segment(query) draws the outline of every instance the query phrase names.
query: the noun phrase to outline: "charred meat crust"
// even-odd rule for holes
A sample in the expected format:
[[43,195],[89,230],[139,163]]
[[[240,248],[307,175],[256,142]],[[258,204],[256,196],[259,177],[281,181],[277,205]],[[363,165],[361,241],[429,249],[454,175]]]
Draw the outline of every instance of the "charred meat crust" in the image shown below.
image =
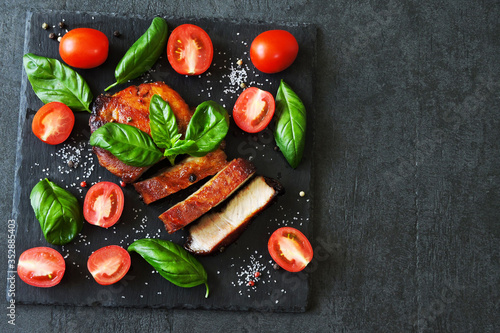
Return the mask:
[[[131,86],[112,95],[100,95],[95,100],[89,122],[91,132],[109,122],[116,122],[131,125],[149,134],[150,134],[149,117],[149,106],[152,96],[156,94],[160,95],[164,100],[168,101],[175,115],[180,133],[184,133],[191,117],[192,113],[187,105],[177,92],[162,82],[140,84],[139,86]],[[129,166],[119,160],[114,156],[108,152],[100,148],[94,147],[93,151],[98,156],[99,164],[107,169],[115,175],[122,178],[124,182],[129,183],[136,181],[148,168],[146,167],[139,168]]]
[[[189,230],[189,235],[185,244],[184,248],[189,251],[198,255],[207,255],[217,253],[220,249],[233,243],[243,232],[249,225],[253,219],[272,203],[273,203],[276,197],[284,193],[284,188],[280,183],[273,179],[261,176],[257,176],[246,186],[238,191],[229,202],[226,203],[220,212],[214,212],[204,216],[191,226]],[[220,239],[214,239],[213,235],[208,236],[212,240],[219,241],[207,250],[201,250],[192,247],[194,240],[192,231],[198,228],[203,228],[211,224],[218,223],[222,224],[227,223],[223,216],[225,209],[231,209],[231,200],[238,200],[238,196],[244,196],[246,195],[245,191],[251,191],[252,183],[263,180],[273,191],[269,196],[267,200],[253,210],[251,214],[245,216],[243,220],[238,222],[238,225],[228,233],[224,235],[223,232],[223,226],[217,227],[220,231]],[[198,230],[196,235],[201,235],[201,237],[207,237],[206,233],[202,232],[205,230]],[[222,216],[218,220],[218,216]]]
[[206,183],[197,191],[183,201],[175,205],[159,216],[165,225],[167,232],[172,233],[184,227],[215,207],[227,198],[250,178],[255,172],[255,166],[247,160],[239,158],[233,160],[223,169],[216,174],[211,180]]
[[202,157],[189,157],[177,164],[171,167],[162,170],[156,175],[151,178],[133,184],[134,188],[141,196],[146,205],[166,197],[188,187],[193,184],[207,177],[217,173],[227,165],[226,154],[219,149]]

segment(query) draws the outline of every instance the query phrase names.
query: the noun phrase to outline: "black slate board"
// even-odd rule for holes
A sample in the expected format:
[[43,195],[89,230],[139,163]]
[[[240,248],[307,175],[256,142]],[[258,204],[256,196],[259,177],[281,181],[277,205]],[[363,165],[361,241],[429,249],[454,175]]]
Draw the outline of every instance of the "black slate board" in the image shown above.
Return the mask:
[[[259,215],[236,242],[218,255],[198,258],[209,273],[210,297],[205,299],[203,286],[186,289],[177,287],[165,280],[136,254],[132,254],[132,267],[124,279],[113,286],[99,286],[92,278],[86,268],[87,257],[94,251],[104,246],[114,244],[126,247],[138,238],[157,237],[183,244],[187,233],[183,230],[171,235],[165,231],[158,215],[194,191],[199,185],[148,206],[141,201],[131,185],[125,188],[125,208],[120,222],[110,229],[104,229],[85,223],[81,234],[70,244],[61,247],[49,245],[45,240],[29,203],[29,192],[41,178],[47,178],[72,192],[82,204],[86,190],[78,186],[83,179],[90,185],[103,180],[119,182],[118,178],[99,166],[88,145],[89,132],[88,123],[89,113],[76,113],[76,124],[71,136],[65,143],[55,146],[45,145],[31,133],[31,120],[43,103],[35,96],[24,72],[20,106],[19,129],[13,215],[17,227],[16,240],[17,258],[26,249],[38,246],[50,246],[60,251],[65,258],[67,269],[62,282],[56,287],[47,289],[31,287],[17,279],[15,301],[21,304],[49,304],[211,309],[277,311],[306,311],[309,291],[308,273],[291,274],[282,270],[274,271],[267,249],[267,241],[272,231],[283,225],[294,226],[312,238],[311,202],[312,198],[311,180],[313,129],[309,127],[305,157],[296,170],[290,168],[280,153],[274,150],[274,141],[270,129],[254,136],[244,133],[232,123],[227,139],[227,153],[229,158],[246,157],[254,162],[260,174],[278,179],[287,191],[272,206]],[[192,23],[203,27],[211,37],[214,45],[214,59],[211,68],[201,76],[187,77],[175,73],[163,55],[152,70],[130,84],[139,84],[145,82],[164,81],[179,92],[191,107],[211,98],[220,103],[230,112],[238,95],[242,90],[233,79],[246,75],[244,82],[249,86],[255,86],[275,94],[281,78],[288,82],[302,99],[308,111],[308,123],[312,125],[313,103],[313,74],[315,51],[316,30],[314,26],[305,24],[267,24],[207,19],[182,19],[166,17],[170,31],[179,24]],[[27,14],[25,51],[58,59],[58,42],[48,38],[49,33],[64,34],[68,28],[89,27],[103,31],[110,39],[110,54],[105,64],[96,69],[78,71],[87,81],[94,95],[102,94],[105,87],[114,82],[114,68],[121,57],[132,44],[149,26],[152,18],[127,17],[77,12],[48,12]],[[264,30],[283,28],[293,33],[299,42],[300,50],[299,55],[292,67],[279,74],[265,75],[255,70],[249,59],[249,49],[252,39]],[[254,287],[249,287],[244,284],[257,269],[262,273]],[[78,164],[73,169],[67,166],[67,159],[71,159]],[[115,88],[111,93],[121,90],[129,85],[125,83]],[[52,26],[48,31],[41,28],[43,21]],[[244,63],[240,71],[235,62],[241,58]],[[63,20],[67,26],[62,29],[56,25]],[[113,37],[113,31],[120,31],[121,37]],[[306,197],[299,197],[299,191],[305,191]]]

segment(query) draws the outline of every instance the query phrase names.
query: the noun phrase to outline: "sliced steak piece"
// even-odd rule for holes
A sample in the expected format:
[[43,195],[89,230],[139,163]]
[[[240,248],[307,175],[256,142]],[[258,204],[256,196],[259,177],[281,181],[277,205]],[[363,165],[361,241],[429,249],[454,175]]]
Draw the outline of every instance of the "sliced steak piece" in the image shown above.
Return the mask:
[[159,200],[188,187],[193,184],[207,177],[217,173],[227,165],[226,154],[220,149],[201,157],[188,157],[177,164],[171,167],[161,170],[158,174],[151,178],[133,184],[134,187],[141,196],[146,204]]
[[277,195],[283,191],[282,186],[277,182],[271,179],[260,176],[257,176],[246,186],[237,192],[227,203],[221,211],[217,212],[211,212],[205,215],[196,223],[189,228],[189,237],[184,247],[189,251],[198,254],[209,254],[234,242],[245,229],[253,217],[267,207]]
[[[149,116],[149,107],[150,101],[153,95],[158,94],[169,103],[176,118],[180,134],[185,132],[192,114],[188,106],[176,91],[171,88],[162,82],[140,84],[139,86],[131,86],[120,91],[111,96],[107,95],[101,95],[96,98],[89,121],[91,133],[101,126],[109,122],[115,122],[122,123],[134,126],[150,135]],[[109,152],[103,149],[97,147],[93,147],[93,151],[97,155],[100,165],[104,167],[117,176],[122,178],[124,182],[129,183],[133,182],[138,179],[141,175],[149,167],[135,167],[127,165],[119,160]]]
[[222,202],[247,181],[255,172],[255,168],[253,164],[247,160],[239,158],[233,160],[224,168],[198,190],[183,201],[175,205],[158,217],[164,222],[167,232],[172,233],[184,227],[198,218]]

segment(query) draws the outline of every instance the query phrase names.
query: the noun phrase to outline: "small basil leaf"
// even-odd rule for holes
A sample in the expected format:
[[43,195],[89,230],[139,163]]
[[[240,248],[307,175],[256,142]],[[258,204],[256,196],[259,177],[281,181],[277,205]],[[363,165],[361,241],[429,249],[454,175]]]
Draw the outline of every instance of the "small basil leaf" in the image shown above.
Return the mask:
[[157,270],[159,274],[169,281],[178,286],[187,288],[205,284],[206,288],[206,293],[205,297],[208,297],[209,291],[207,280],[207,274],[204,268],[199,261],[190,254],[182,247],[172,242],[159,239],[141,239],[132,243],[128,248],[129,252],[135,251],[140,255],[152,266]]
[[191,140],[180,140],[176,142],[175,142],[171,148],[165,149],[164,154],[170,161],[173,166],[175,159],[175,157],[182,154],[191,154],[191,152],[196,152],[197,150],[197,146],[195,141]]
[[282,79],[276,97],[276,126],[274,131],[274,135],[277,145],[290,165],[295,169],[298,165],[302,158],[305,145],[306,117],[306,110],[301,100],[291,88]]
[[227,111],[219,104],[213,101],[207,101],[200,104],[196,109],[188,125],[185,136],[186,140],[193,140],[196,144],[196,150],[186,152],[190,155],[198,157],[203,156],[217,148],[225,137],[229,128],[229,117]]
[[152,67],[159,57],[165,50],[165,46],[167,41],[168,29],[167,23],[163,18],[155,17],[147,30],[130,48],[125,54],[118,64],[115,70],[115,74],[116,82],[105,89],[106,91],[117,85],[138,77]]
[[80,206],[76,198],[70,193],[47,179],[44,179],[37,183],[31,192],[30,197],[31,205],[39,222],[45,238],[49,243],[56,245],[63,245],[72,241],[81,230],[83,226],[83,218]]
[[161,151],[156,147],[152,139],[149,135],[133,126],[119,123],[107,123],[93,132],[90,138],[90,144],[107,150],[125,164],[137,167],[144,167],[152,165],[159,161],[163,155]]
[[160,148],[171,148],[174,143],[179,140],[181,135],[178,132],[177,122],[174,114],[168,102],[164,101],[159,95],[154,95],[151,99],[149,107],[149,114],[151,135],[156,145]]
[[55,101],[60,102],[66,105],[74,111],[86,111],[91,112],[89,107],[93,97],[89,87],[84,79],[74,70],[55,59],[40,56],[30,53],[23,55],[23,64],[29,80],[35,93],[42,102],[47,103]]

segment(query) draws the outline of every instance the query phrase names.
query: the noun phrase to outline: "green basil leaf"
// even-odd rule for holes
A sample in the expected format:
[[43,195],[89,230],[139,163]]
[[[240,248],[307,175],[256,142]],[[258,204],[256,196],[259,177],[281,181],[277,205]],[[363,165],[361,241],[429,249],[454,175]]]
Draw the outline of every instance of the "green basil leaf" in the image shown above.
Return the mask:
[[35,93],[45,104],[56,101],[64,104],[75,111],[86,111],[91,112],[89,107],[93,97],[89,87],[84,79],[74,70],[55,59],[40,56],[30,53],[23,55],[23,64],[29,80]]
[[31,192],[30,197],[31,204],[40,225],[45,238],[49,243],[56,245],[63,245],[72,241],[81,230],[83,226],[83,220],[82,211],[76,198],[70,193],[47,179],[44,179],[37,183]]
[[196,150],[187,151],[188,154],[198,157],[206,155],[208,153],[217,149],[227,134],[229,127],[229,117],[227,111],[219,104],[213,101],[207,101],[200,104],[196,109],[188,125],[185,136],[186,140],[193,140],[196,144]]
[[192,140],[180,140],[176,142],[175,142],[171,148],[165,149],[164,154],[170,161],[172,165],[173,165],[175,161],[175,157],[182,154],[188,154],[197,150],[196,142]]
[[137,167],[144,167],[152,165],[159,161],[163,155],[161,151],[156,147],[151,137],[146,133],[133,126],[119,123],[107,123],[93,132],[90,138],[90,144],[107,150],[125,164]]
[[290,165],[295,169],[298,165],[302,158],[305,146],[306,118],[306,110],[301,100],[291,88],[282,79],[276,97],[276,126],[274,131],[274,135],[277,145]]
[[116,82],[105,89],[106,91],[117,85],[128,81],[138,77],[152,67],[159,57],[165,50],[166,42],[167,44],[168,27],[166,22],[163,18],[155,17],[147,30],[130,48],[125,54],[118,64],[115,70],[115,74]]
[[169,281],[178,286],[187,288],[205,284],[206,288],[206,293],[205,297],[208,297],[209,291],[207,280],[207,274],[201,263],[183,248],[175,243],[169,241],[158,239],[139,239],[131,244],[128,248],[129,252],[135,251],[140,255],[152,266],[157,270],[159,274]]
[[151,135],[156,145],[160,148],[171,148],[175,142],[179,140],[181,136],[178,132],[177,122],[174,114],[169,104],[158,95],[153,95],[150,102],[149,109],[149,114]]

